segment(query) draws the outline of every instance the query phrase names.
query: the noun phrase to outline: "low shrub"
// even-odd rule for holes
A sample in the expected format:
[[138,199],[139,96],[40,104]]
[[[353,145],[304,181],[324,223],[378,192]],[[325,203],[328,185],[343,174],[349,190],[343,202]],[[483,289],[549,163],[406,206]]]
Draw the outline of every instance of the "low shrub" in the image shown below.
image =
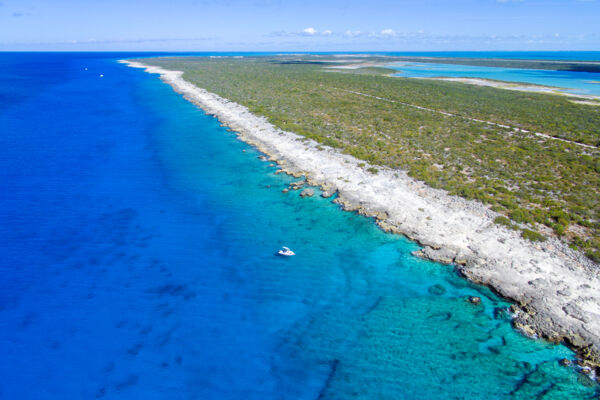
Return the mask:
[[522,233],[522,237],[533,242],[542,242],[546,241],[547,238],[541,234],[537,232],[528,229],[524,229]]

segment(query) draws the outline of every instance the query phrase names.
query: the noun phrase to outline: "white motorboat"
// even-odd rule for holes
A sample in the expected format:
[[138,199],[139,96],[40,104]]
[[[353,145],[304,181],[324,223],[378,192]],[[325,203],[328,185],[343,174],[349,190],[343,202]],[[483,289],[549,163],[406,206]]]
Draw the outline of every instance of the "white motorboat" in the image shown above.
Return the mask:
[[295,254],[294,252],[287,247],[284,246],[284,247],[277,252],[277,255],[289,257],[290,256],[294,256]]

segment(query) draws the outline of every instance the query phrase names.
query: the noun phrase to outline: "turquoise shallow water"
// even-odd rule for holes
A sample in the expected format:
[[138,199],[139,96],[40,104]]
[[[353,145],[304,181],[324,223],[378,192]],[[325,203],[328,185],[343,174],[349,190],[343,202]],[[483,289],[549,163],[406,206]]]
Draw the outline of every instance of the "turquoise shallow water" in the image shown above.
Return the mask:
[[560,88],[566,92],[579,94],[600,96],[600,73],[542,70],[477,66],[446,64],[403,62],[389,66],[400,71],[396,76],[419,78],[454,77],[464,77],[490,79],[511,82],[526,83]]
[[[525,338],[512,329],[505,311],[508,305],[487,290],[458,278],[451,268],[417,259],[409,254],[418,247],[403,238],[381,232],[370,219],[341,211],[331,200],[280,192],[292,180],[258,159],[259,154],[152,75],[115,63],[116,55],[36,55],[36,65],[12,55],[1,64],[31,84],[41,80],[44,91],[22,91],[18,102],[3,103],[0,114],[4,154],[0,166],[4,195],[0,198],[2,255],[0,293],[0,399],[120,398],[127,399],[583,399],[598,396],[597,386],[580,374],[558,365],[559,358],[574,356],[567,348]],[[285,260],[272,254],[282,245],[290,246],[298,256]],[[483,296],[483,305],[474,307],[464,299],[470,295]],[[4,94],[18,89],[17,85],[0,87],[0,99],[9,99]],[[62,78],[47,81],[45,74]]]
[[399,52],[383,53],[383,54],[403,56],[457,58],[501,59],[530,60],[589,61],[600,61],[600,51],[439,51],[437,52]]

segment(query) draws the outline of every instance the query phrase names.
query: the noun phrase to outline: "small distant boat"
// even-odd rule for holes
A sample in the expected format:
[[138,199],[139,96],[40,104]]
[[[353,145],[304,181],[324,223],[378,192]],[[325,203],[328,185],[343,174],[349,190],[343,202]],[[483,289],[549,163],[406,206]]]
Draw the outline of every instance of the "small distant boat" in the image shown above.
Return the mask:
[[296,255],[295,254],[295,253],[287,247],[284,246],[284,247],[277,252],[277,255],[287,257]]

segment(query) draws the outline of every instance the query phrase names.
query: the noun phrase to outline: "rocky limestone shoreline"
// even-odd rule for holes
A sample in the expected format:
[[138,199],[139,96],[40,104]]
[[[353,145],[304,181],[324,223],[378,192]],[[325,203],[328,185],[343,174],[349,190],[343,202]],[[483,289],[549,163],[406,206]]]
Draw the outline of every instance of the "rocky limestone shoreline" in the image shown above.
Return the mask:
[[574,349],[587,367],[600,368],[600,289],[599,268],[582,254],[571,249],[559,240],[552,238],[542,243],[533,243],[525,240],[516,232],[497,225],[492,221],[499,215],[480,203],[449,195],[444,191],[431,188],[408,176],[405,172],[377,166],[379,171],[376,175],[368,171],[368,164],[290,132],[283,131],[273,126],[264,118],[251,114],[247,108],[199,88],[183,79],[183,73],[127,61],[121,61],[132,67],[143,68],[148,72],[157,74],[176,91],[230,128],[238,133],[240,139],[256,147],[279,165],[281,171],[296,177],[305,176],[309,185],[322,187],[324,198],[337,194],[334,201],[344,209],[374,218],[381,229],[388,232],[400,234],[418,242],[422,247],[415,255],[437,262],[454,265],[458,273],[473,282],[487,286],[499,295],[513,302],[513,325],[525,334],[555,342],[562,342]]

